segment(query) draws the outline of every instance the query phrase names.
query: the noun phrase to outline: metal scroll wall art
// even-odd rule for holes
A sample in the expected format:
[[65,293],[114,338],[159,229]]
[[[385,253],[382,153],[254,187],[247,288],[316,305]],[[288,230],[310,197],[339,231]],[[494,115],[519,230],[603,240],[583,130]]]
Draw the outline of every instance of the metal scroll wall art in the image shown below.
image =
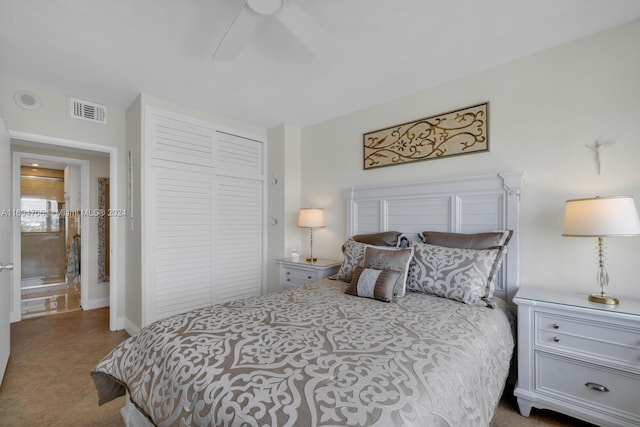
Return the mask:
[[418,161],[478,152],[489,151],[488,130],[488,102],[481,104],[391,127],[363,134],[364,158],[364,169],[369,169]]

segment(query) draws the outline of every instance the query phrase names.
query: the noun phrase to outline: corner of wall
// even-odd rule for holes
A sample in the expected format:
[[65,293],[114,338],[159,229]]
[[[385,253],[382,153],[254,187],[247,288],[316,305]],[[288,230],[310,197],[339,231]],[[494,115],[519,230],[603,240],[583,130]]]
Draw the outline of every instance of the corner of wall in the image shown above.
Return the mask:
[[[126,222],[126,228],[125,251],[127,255],[127,260],[125,270],[126,277],[125,298],[125,317],[127,324],[136,325],[142,325],[142,264],[141,259],[142,255],[141,238],[142,240],[140,215],[141,203],[140,204],[141,188],[140,182],[141,176],[141,151],[143,134],[142,95],[139,95],[126,110],[126,140],[124,157],[126,162],[121,166],[127,170],[127,179],[129,179],[129,166],[133,168],[131,178],[132,199],[133,203],[130,207],[129,198],[129,183],[127,183],[127,209],[133,208],[133,216],[128,212]],[[132,153],[132,165],[129,165],[129,149]],[[129,332],[128,326],[124,324],[121,326]]]
[[301,174],[300,143],[300,129],[286,124],[282,124],[268,130],[268,175],[270,184],[268,195],[268,212],[271,222],[268,232],[268,291],[279,291],[279,281],[276,263],[276,259],[287,257],[288,249],[300,246],[300,235],[296,223],[297,212],[300,207],[301,188],[300,179]]

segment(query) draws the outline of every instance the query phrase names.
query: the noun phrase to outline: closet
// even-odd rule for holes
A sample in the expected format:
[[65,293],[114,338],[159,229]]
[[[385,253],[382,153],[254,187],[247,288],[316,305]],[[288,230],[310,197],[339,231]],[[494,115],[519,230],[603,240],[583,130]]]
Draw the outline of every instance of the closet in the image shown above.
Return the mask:
[[266,166],[264,140],[210,123],[153,107],[145,107],[142,134],[140,204],[142,270],[141,301],[141,326],[176,313],[204,306],[262,294],[265,283],[265,170]]

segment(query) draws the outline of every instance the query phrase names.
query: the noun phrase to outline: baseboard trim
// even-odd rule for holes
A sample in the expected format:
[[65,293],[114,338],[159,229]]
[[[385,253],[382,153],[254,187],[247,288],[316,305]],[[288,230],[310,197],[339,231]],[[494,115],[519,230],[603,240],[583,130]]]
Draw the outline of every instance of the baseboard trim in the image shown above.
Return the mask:
[[135,335],[139,332],[140,328],[134,324],[128,319],[124,317],[123,322],[123,328],[130,336],[134,336]]
[[94,299],[89,299],[87,307],[83,306],[83,310],[90,310],[100,308],[109,307],[110,305],[110,299],[108,296],[106,297]]

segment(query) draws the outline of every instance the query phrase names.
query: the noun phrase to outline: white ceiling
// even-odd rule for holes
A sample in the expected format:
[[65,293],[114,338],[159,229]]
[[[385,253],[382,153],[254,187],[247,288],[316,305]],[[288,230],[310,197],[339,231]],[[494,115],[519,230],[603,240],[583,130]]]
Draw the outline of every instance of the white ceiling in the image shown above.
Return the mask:
[[613,26],[640,18],[640,0],[291,0],[304,10],[335,42],[335,50],[315,55],[274,17],[265,15],[249,41],[234,61],[213,60],[212,54],[245,2],[241,0],[0,0],[0,77],[37,87],[114,107],[126,108],[140,92],[265,128],[284,123],[303,127],[502,63]]

